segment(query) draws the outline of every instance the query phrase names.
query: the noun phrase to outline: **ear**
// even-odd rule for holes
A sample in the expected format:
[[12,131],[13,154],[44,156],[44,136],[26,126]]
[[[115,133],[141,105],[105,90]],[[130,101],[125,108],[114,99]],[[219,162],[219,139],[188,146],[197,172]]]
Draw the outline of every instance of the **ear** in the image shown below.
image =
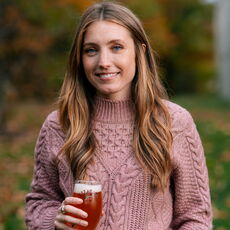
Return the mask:
[[146,51],[146,44],[142,43],[142,47],[144,51],[145,53]]

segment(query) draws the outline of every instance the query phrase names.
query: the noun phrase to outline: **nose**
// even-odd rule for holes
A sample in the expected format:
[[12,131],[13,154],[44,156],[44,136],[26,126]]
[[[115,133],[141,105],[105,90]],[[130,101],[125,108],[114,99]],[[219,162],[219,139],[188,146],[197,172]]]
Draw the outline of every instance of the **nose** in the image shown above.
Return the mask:
[[104,49],[102,50],[101,51],[99,57],[98,64],[99,68],[104,69],[108,68],[109,66],[110,68],[111,63],[110,56],[108,50]]

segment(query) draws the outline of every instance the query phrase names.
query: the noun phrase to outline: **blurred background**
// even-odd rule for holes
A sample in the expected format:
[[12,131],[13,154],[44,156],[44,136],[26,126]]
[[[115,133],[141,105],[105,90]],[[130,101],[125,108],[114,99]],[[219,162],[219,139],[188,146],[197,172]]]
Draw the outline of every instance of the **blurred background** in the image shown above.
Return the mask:
[[[55,104],[63,78],[70,48],[79,18],[82,12],[95,1],[84,0],[0,0],[0,170],[0,230],[25,230],[24,217],[24,198],[29,189],[33,171],[33,156],[35,142],[40,128],[48,113],[55,109]],[[214,218],[214,230],[225,230],[230,229],[230,181],[228,175],[230,168],[230,19],[230,0],[120,0],[120,2],[132,9],[141,19],[149,37],[157,58],[160,74],[172,100],[188,109],[192,114],[199,130],[204,146],[209,172]]]

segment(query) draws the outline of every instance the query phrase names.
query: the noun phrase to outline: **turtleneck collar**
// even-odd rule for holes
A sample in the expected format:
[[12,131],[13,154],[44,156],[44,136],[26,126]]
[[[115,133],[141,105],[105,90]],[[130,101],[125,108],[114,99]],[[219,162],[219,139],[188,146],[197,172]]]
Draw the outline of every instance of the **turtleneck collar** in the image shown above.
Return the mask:
[[121,123],[134,120],[135,111],[135,107],[134,104],[131,99],[121,100],[115,100],[105,99],[100,97],[96,97],[94,101],[94,120],[96,121],[100,121],[112,123]]

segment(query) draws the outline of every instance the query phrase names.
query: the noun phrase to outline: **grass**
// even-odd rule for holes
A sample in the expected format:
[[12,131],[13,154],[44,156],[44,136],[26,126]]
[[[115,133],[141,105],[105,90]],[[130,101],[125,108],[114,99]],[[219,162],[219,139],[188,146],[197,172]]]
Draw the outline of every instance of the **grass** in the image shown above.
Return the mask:
[[[33,171],[33,155],[35,142],[42,123],[47,115],[53,108],[53,106],[36,103],[23,103],[12,105],[9,109],[6,124],[8,134],[0,137],[0,147],[1,151],[0,158],[0,226],[0,230],[25,230],[24,217],[24,198],[29,189]],[[172,100],[186,108],[190,111],[197,125],[204,146],[210,179],[210,184],[214,217],[214,230],[225,230],[230,229],[230,181],[227,174],[230,170],[230,104],[214,96],[204,96],[200,97],[196,96],[187,95],[173,98]]]

